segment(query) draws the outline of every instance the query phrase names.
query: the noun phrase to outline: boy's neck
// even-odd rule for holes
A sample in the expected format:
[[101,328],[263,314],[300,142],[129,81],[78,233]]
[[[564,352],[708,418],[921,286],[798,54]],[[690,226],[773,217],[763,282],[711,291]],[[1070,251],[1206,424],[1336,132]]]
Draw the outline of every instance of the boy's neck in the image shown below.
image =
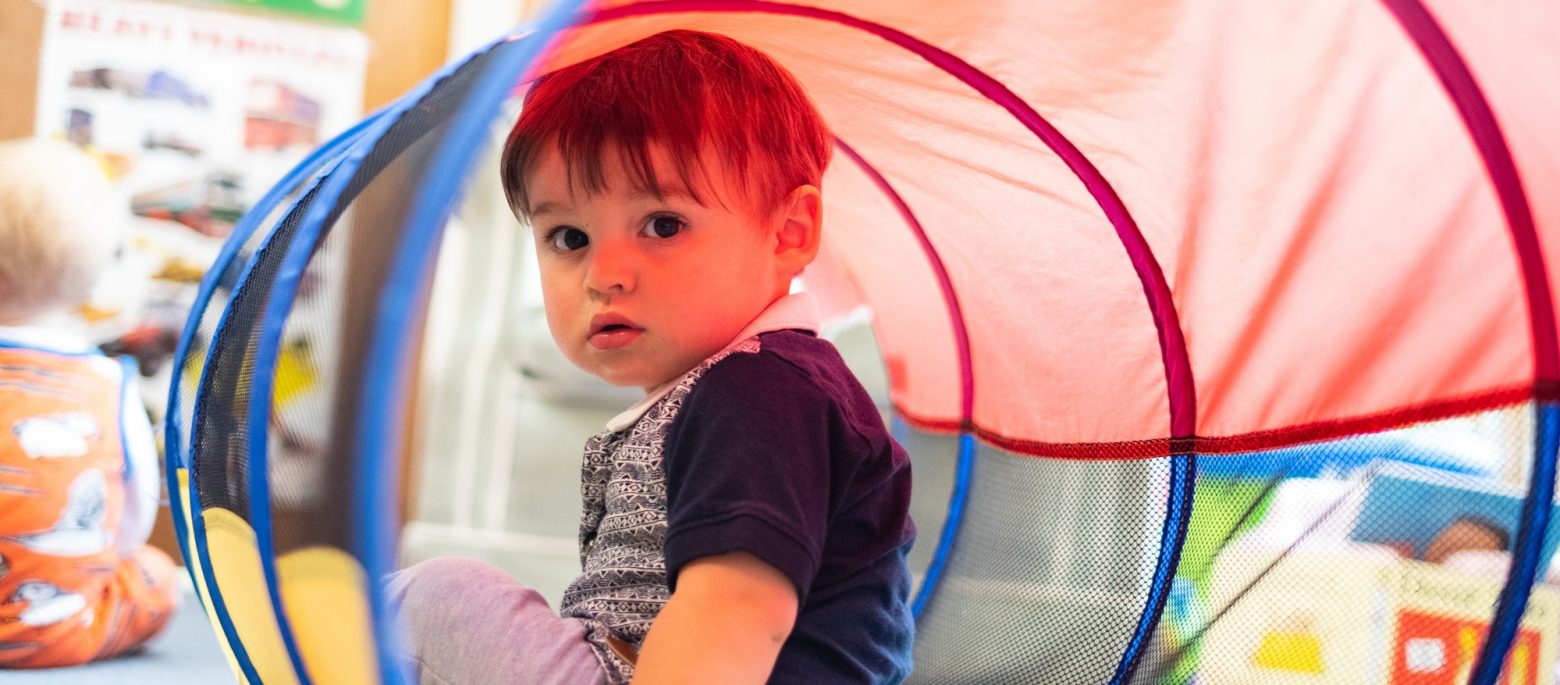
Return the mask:
[[[789,329],[807,330],[817,335],[821,326],[817,304],[811,295],[805,292],[783,295],[772,302],[729,342],[728,346],[765,332]],[[684,371],[658,386],[646,389],[646,395],[640,401],[608,422],[607,427],[611,430],[621,430],[633,424],[645,410],[680,380],[688,371]]]
[[[732,345],[750,337],[757,332],[757,324],[779,301],[787,296],[789,292],[781,292],[776,295],[756,314],[746,323],[738,334],[731,340],[727,342],[726,346]],[[642,388],[647,398],[656,394],[675,382],[694,367],[690,367],[674,375],[668,380],[656,385]]]

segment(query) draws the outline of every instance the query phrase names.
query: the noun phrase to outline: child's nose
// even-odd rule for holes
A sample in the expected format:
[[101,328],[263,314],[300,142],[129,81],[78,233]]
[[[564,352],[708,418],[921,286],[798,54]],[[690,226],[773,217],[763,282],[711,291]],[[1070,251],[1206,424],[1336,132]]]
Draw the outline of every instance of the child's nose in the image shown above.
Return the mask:
[[609,241],[604,241],[593,246],[586,272],[585,284],[588,289],[600,295],[620,294],[632,291],[637,283],[637,266],[630,249],[625,246],[616,245]]

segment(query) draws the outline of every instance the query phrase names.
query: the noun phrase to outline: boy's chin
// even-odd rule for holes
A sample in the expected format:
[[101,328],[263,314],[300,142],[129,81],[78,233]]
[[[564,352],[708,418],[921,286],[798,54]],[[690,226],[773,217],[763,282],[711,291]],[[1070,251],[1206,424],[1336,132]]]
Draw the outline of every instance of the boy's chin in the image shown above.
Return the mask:
[[613,386],[638,388],[650,392],[680,377],[708,356],[691,356],[687,358],[672,358],[640,352],[632,355],[582,355],[585,364],[576,363],[581,369]]
[[591,373],[609,384],[619,387],[634,387],[650,392],[669,381],[673,376],[662,378],[660,374],[625,371],[617,371],[598,369],[593,370],[587,369],[587,372]]

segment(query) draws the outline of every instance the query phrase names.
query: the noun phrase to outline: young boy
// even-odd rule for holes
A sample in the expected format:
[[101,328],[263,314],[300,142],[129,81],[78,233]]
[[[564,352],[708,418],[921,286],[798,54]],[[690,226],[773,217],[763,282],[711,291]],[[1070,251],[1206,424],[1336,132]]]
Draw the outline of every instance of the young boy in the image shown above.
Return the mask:
[[817,255],[821,223],[820,183],[833,140],[794,78],[760,52],[721,36],[672,30],[546,76],[532,89],[504,151],[502,177],[512,207],[536,238],[549,328],[570,361],[613,384],[642,387],[647,396],[586,443],[583,469],[582,574],[566,591],[559,618],[537,594],[476,563],[436,560],[404,572],[391,584],[408,624],[424,682],[473,683],[896,683],[908,675],[913,630],[905,556],[916,534],[907,513],[911,478],[907,456],[888,435],[874,404],[829,343],[816,338],[816,312],[806,296],[789,294],[793,278]]
[[176,569],[166,554],[145,545],[157,509],[159,482],[155,444],[129,369],[95,351],[88,342],[61,323],[69,309],[84,302],[92,282],[111,257],[123,219],[113,210],[105,176],[86,156],[62,142],[0,142],[0,668],[68,666],[113,657],[137,647],[162,629],[175,605]]

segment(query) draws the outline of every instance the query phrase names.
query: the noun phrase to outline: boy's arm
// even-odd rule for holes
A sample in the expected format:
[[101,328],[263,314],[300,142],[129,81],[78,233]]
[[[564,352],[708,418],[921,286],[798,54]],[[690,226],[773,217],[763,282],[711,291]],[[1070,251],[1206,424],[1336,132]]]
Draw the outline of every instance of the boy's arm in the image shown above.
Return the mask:
[[635,667],[634,685],[761,684],[769,678],[781,648],[795,624],[799,601],[794,585],[784,574],[750,554],[740,552],[700,558],[683,567],[677,577],[676,590],[652,624]]

